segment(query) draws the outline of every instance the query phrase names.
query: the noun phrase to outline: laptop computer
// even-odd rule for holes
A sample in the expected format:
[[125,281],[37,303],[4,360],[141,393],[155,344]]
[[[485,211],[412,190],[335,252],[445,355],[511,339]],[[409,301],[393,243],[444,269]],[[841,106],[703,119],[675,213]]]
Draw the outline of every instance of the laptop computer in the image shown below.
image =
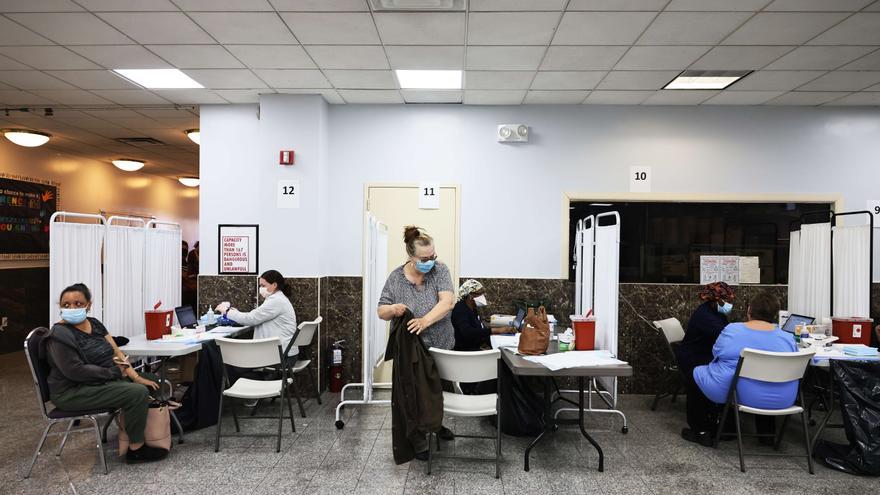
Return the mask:
[[516,331],[521,331],[524,324],[524,319],[526,314],[526,310],[522,308],[518,309],[518,310],[514,320],[513,325]]
[[182,328],[194,328],[197,326],[198,322],[192,307],[186,304],[185,306],[175,307],[174,310],[178,325]]
[[814,323],[815,319],[816,318],[807,316],[795,314],[791,314],[783,326],[782,330],[793,334],[795,330],[798,325],[810,325]]

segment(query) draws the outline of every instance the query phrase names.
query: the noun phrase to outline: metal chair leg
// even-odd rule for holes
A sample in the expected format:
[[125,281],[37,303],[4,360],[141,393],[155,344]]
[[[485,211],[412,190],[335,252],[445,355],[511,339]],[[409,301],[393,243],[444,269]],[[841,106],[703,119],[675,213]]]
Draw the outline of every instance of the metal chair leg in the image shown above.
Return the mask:
[[26,480],[30,475],[39,455],[47,437],[50,430],[57,422],[53,421],[48,424],[44,430],[40,440],[35,451],[30,464],[24,477]]
[[738,409],[738,404],[735,402],[733,406],[734,412],[736,429],[738,448],[741,472],[745,472],[743,448],[741,429],[740,421],[740,417]]
[[790,416],[785,416],[781,425],[777,433],[774,443],[774,450],[777,451],[779,450],[784,433]]
[[808,425],[808,420],[805,412],[801,412],[802,417],[805,445],[807,454],[808,470],[811,475],[814,474],[813,462],[812,459],[811,444],[809,436]]
[[[277,445],[276,443],[276,453],[280,453],[282,432],[283,422],[284,398],[283,385],[281,388],[281,400],[279,401],[278,418]],[[282,375],[282,380],[284,379]]]
[[501,431],[500,408],[500,399],[497,399],[496,406],[496,449],[495,472],[495,477],[496,479],[500,478],[500,469],[501,447]]
[[300,392],[296,376],[294,374],[291,384],[291,388],[297,401],[302,418],[307,418],[305,411]]
[[237,407],[236,409],[237,404],[235,400],[234,399],[231,403],[232,407],[232,413],[236,431],[238,433],[240,433],[240,427],[237,414]]
[[719,443],[721,435],[722,435],[727,416],[730,408],[730,404],[731,403],[727,402],[724,407],[720,421],[719,425],[718,425],[715,437],[713,441],[713,448],[718,448]]
[[105,475],[109,473],[107,465],[105,455],[104,456],[103,444],[101,436],[101,431],[99,422],[96,418],[92,416],[88,416],[88,418],[91,422],[93,426],[96,441],[96,445],[100,459],[103,470]]
[[219,452],[220,444],[221,425],[222,421],[223,405],[223,395],[222,391],[221,391],[218,409],[218,416],[216,428],[215,441],[215,452]]
[[56,454],[56,457],[61,457],[62,452],[70,433],[73,426],[73,420],[68,421],[68,426],[66,431],[63,436]]
[[316,377],[314,368],[307,367],[309,375],[313,385],[315,392],[316,401],[320,405],[322,404],[321,395]]
[[102,443],[106,443],[107,441],[107,433],[109,429],[110,425],[118,415],[119,413],[118,411],[112,415],[111,416],[105,424],[102,430]]
[[295,426],[294,413],[293,415],[292,403],[289,396],[285,397],[287,404],[287,406],[290,418],[291,426],[293,434],[294,433],[296,432]]
[[429,432],[428,437],[428,460],[426,465],[426,469],[425,473],[430,476],[432,469],[433,451],[432,442],[433,438],[431,437],[435,434]]

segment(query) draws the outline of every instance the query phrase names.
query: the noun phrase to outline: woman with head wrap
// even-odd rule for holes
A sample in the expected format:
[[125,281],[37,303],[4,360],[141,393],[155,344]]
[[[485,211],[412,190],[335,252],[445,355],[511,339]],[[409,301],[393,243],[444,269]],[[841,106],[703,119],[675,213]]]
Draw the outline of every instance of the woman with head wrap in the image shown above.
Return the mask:
[[493,333],[503,333],[510,330],[506,328],[491,329],[483,323],[477,309],[487,305],[485,290],[481,283],[473,279],[467,279],[458,290],[458,300],[452,311],[452,323],[455,334],[455,343],[454,350],[461,351],[477,351],[490,348],[489,336]]

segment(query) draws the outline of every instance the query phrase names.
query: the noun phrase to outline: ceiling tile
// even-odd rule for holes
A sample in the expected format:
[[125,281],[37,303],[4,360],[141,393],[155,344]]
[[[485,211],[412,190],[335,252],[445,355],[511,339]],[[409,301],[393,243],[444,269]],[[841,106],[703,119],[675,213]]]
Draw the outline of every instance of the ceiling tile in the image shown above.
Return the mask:
[[549,44],[560,18],[560,12],[478,12],[469,14],[468,23],[468,43],[474,45],[545,45]]
[[56,102],[51,99],[24,91],[0,89],[0,103],[7,105],[49,104],[55,104]]
[[730,87],[737,91],[745,90],[756,91],[789,91],[808,82],[809,81],[818,77],[825,73],[824,71],[776,71],[762,70],[751,74],[736,82]]
[[272,88],[330,88],[330,84],[320,71],[316,70],[269,69],[260,69],[253,71]]
[[277,92],[284,94],[308,94],[321,95],[329,104],[344,104],[345,102],[336,90],[332,89],[284,89]]
[[797,88],[798,91],[859,91],[870,87],[880,82],[880,71],[834,71],[826,74]]
[[464,64],[464,46],[404,46],[386,45],[385,50],[391,68],[396,69],[462,69]]
[[53,71],[47,72],[51,75],[67,82],[82,89],[90,90],[99,89],[136,89],[139,87],[122,78],[109,71],[103,70],[88,70],[86,71]]
[[200,12],[189,14],[197,23],[222,44],[295,44],[296,40],[287,27],[276,13]]
[[562,10],[565,6],[567,0],[470,0],[468,8],[471,12],[484,11],[557,11]]
[[880,91],[875,92],[863,92],[855,93],[829,102],[824,106],[847,106],[851,105],[864,106],[875,106],[880,105]]
[[115,103],[126,105],[151,104],[169,104],[167,100],[147,90],[141,89],[127,89],[123,90],[94,90],[93,92]]
[[763,10],[770,11],[849,11],[856,11],[875,0],[775,0]]
[[173,0],[182,10],[189,11],[235,11],[239,12],[258,11],[270,11],[274,10],[267,0]]
[[326,70],[325,75],[335,88],[356,89],[397,89],[398,85],[391,70]]
[[464,96],[464,103],[471,105],[519,105],[524,99],[526,92],[525,90],[501,90],[497,91],[477,90],[466,90]]
[[383,12],[374,14],[374,19],[383,43],[393,45],[454,45],[463,43],[465,36],[465,13],[397,13]]
[[809,42],[812,45],[880,45],[880,12],[876,13],[856,13]]
[[61,104],[68,105],[77,105],[106,104],[110,103],[108,100],[89,92],[77,89],[72,90],[32,90],[31,92],[35,94],[55,101]]
[[355,45],[345,46],[312,45],[307,47],[308,52],[321,69],[385,69],[389,68],[387,59],[381,46]]
[[834,69],[874,50],[874,47],[848,46],[801,46],[790,52],[766,67],[772,70],[807,70]]
[[848,70],[880,70],[880,49],[874,52],[864,56],[846,65],[841,69]]
[[365,0],[336,0],[329,2],[326,0],[269,0],[272,5],[279,11],[346,11],[350,12],[359,11],[370,11]]
[[403,100],[398,90],[339,90],[338,92],[347,103],[356,104],[386,104],[403,103]]
[[523,103],[526,104],[579,104],[583,102],[589,93],[588,91],[554,91],[532,90],[527,93]]
[[83,9],[74,3],[68,0],[29,0],[25,1],[19,0],[0,0],[0,12],[6,13],[13,12],[72,12],[83,11]]
[[586,104],[609,105],[638,105],[648,97],[653,95],[655,91],[592,91],[584,102]]
[[697,105],[719,93],[719,91],[695,90],[659,90],[642,102],[642,105]]
[[0,46],[7,45],[52,45],[51,41],[4,17],[0,16]]
[[639,39],[638,44],[647,45],[712,45],[719,42],[732,32],[749,17],[750,13],[728,12],[662,12]]
[[165,11],[179,11],[178,7],[173,4],[168,0],[78,0],[78,3],[87,9],[94,12],[134,11],[148,11],[152,12]]
[[28,70],[26,71],[0,71],[0,81],[18,89],[26,90],[35,89],[77,89],[64,82],[42,72]]
[[282,13],[281,17],[291,29],[301,44],[326,44],[345,45],[368,44],[380,44],[380,40],[370,13]]
[[507,70],[536,70],[541,62],[546,47],[530,46],[490,46],[468,46],[466,54],[466,69]]
[[734,1],[726,0],[671,0],[665,10],[670,11],[758,11],[768,4],[772,0],[738,0]]
[[28,65],[36,69],[45,70],[86,69],[97,69],[101,67],[73,53],[69,50],[60,46],[29,46],[27,47],[0,47],[0,53],[6,56]]
[[658,90],[664,86],[679,74],[679,71],[610,71],[603,80],[597,87],[597,89],[610,90]]
[[246,89],[244,90],[236,89],[234,90],[215,90],[214,92],[229,102],[234,104],[251,103],[258,103],[261,94],[271,94],[276,92],[271,89],[261,89],[257,90],[253,89]]
[[466,89],[472,90],[528,89],[536,73],[533,71],[466,71],[464,85]]
[[728,45],[791,45],[802,44],[824,31],[846,17],[847,13],[824,13],[767,12],[759,13],[753,17],[722,42]]
[[143,47],[138,45],[97,45],[95,46],[72,46],[72,50],[108,69],[137,69],[170,68],[169,64]]
[[179,69],[193,69],[208,68],[219,69],[244,67],[241,63],[221,45],[151,45],[146,47]]
[[462,103],[462,91],[458,90],[401,90],[400,92],[403,98],[406,103]]
[[303,48],[299,45],[225,45],[225,48],[247,66],[251,68],[307,69],[312,69],[317,67]]
[[28,68],[27,66],[7,57],[0,55],[0,70],[27,70]]
[[543,71],[538,72],[531,85],[531,90],[580,90],[591,89],[595,87],[606,73],[603,71]]
[[628,46],[550,46],[541,65],[541,70],[607,70],[612,68],[627,51]]
[[62,45],[115,44],[127,44],[133,41],[91,13],[26,13],[24,14],[9,14],[9,17],[38,33]]
[[614,69],[623,70],[659,70],[670,69],[683,70],[709,50],[707,46],[633,46],[616,65]]
[[756,70],[768,64],[794,48],[790,46],[716,46],[688,68],[706,70]]
[[558,45],[621,45],[633,43],[656,15],[652,12],[566,12],[563,17],[551,44]]
[[226,103],[226,101],[212,91],[205,89],[174,89],[172,90],[156,90],[155,92],[160,96],[175,103],[184,104],[203,104]]
[[738,91],[724,90],[717,95],[709,99],[702,103],[704,105],[760,105],[770,100],[779,96],[785,92],[781,91]]
[[786,105],[813,106],[822,104],[848,94],[847,92],[789,92],[765,103],[768,105]]
[[184,14],[179,12],[162,12],[136,13],[127,12],[123,13],[102,13],[97,15],[141,44],[186,44],[213,43],[214,41],[210,36]]
[[257,89],[264,88],[267,86],[248,69],[187,69],[185,73],[208,89]]
[[669,0],[570,0],[567,10],[572,11],[657,11],[662,10]]

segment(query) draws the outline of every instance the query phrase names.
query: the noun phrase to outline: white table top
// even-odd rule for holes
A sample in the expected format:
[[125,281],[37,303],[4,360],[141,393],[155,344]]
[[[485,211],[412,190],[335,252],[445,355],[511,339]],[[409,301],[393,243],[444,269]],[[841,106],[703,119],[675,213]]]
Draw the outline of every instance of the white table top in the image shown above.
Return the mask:
[[219,337],[227,337],[234,336],[250,328],[246,326],[226,326],[216,328],[210,331],[201,333],[191,338],[172,341],[164,340],[147,340],[145,334],[131,337],[129,343],[119,349],[128,356],[146,356],[173,357],[185,355],[201,350],[202,342]]

